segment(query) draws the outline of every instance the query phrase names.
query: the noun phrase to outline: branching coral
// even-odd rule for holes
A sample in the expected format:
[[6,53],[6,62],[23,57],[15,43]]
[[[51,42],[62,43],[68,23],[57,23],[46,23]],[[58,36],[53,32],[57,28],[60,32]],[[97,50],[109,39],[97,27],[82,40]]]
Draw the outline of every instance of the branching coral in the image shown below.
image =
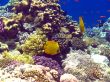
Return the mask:
[[107,45],[101,44],[103,45],[99,45],[98,47],[101,52],[101,55],[104,55],[108,57],[109,59],[110,57],[110,47]]
[[51,59],[53,58],[48,58],[44,56],[34,56],[33,59],[34,59],[34,63],[40,65],[47,66],[45,67],[50,67],[50,69],[54,69],[58,71],[60,77],[61,74],[62,76],[63,71],[61,67],[57,61],[53,60]]
[[65,72],[72,74],[77,77],[77,78],[83,82],[87,81],[87,79],[91,80],[95,79],[93,80],[99,79],[103,79],[101,78],[105,79],[101,76],[103,76],[103,72],[104,72],[100,66],[100,65],[94,62],[93,61],[90,56],[91,55],[89,55],[86,53],[80,50],[76,51],[73,51],[69,54],[67,54],[67,58],[63,61],[63,64]]
[[19,24],[20,23],[16,22],[17,21],[13,19],[15,18],[9,18],[11,19],[4,17],[2,17],[3,22],[4,26],[4,31],[0,33],[3,38],[15,38],[18,32]]
[[[55,2],[57,2],[57,0],[54,0],[40,1],[41,0],[37,1],[34,0],[30,1],[26,0],[22,1],[24,0],[20,1],[17,5],[13,6],[15,7],[13,8],[16,13],[22,13],[23,15],[25,14],[25,16],[22,17],[24,18],[21,18],[22,23],[25,22],[25,23],[29,23],[31,22],[35,24],[35,26],[37,26],[43,29],[43,31],[47,34],[51,32],[52,34],[52,32],[56,33],[59,32],[61,27],[65,27],[69,29],[69,31],[71,31],[70,33],[74,32],[73,33],[74,35],[80,35],[80,32],[74,27],[74,23],[71,22],[73,21],[65,21],[69,19],[66,18],[66,16],[64,16],[64,11],[62,11],[59,4]],[[76,30],[78,32],[75,34]],[[37,28],[35,27],[34,27],[35,29]],[[21,8],[22,5],[22,10]],[[32,20],[30,21],[27,20]],[[72,27],[72,31],[71,29]]]
[[83,41],[85,41],[87,46],[90,46],[95,43],[98,44],[98,40],[94,39],[96,38],[91,38],[86,36],[86,37],[83,38]]
[[83,50],[87,48],[87,47],[86,43],[82,40],[76,37],[73,37],[70,42],[71,42],[71,47],[74,49],[79,49]]
[[52,36],[52,39],[58,42],[60,47],[60,52],[63,53],[64,53],[64,54],[69,52],[69,46],[70,48],[69,42],[72,37],[72,35],[70,34],[65,33],[61,32],[59,33],[58,33]]
[[4,58],[13,60],[23,63],[29,63],[33,64],[33,58],[31,56],[23,54],[15,54],[17,53],[12,54],[13,52],[4,51],[2,54]]
[[37,34],[35,33],[29,36],[29,37],[21,47],[23,51],[24,54],[27,54],[32,56],[33,55],[37,54],[38,55],[44,52],[43,47],[43,46],[45,43],[47,39],[45,35],[43,34]]

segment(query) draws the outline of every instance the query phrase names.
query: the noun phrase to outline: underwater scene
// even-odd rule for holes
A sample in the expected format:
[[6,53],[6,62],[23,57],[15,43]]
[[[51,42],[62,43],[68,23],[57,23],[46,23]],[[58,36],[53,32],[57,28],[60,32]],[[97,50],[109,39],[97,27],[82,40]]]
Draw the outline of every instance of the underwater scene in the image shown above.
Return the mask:
[[0,0],[0,82],[110,82],[110,0]]

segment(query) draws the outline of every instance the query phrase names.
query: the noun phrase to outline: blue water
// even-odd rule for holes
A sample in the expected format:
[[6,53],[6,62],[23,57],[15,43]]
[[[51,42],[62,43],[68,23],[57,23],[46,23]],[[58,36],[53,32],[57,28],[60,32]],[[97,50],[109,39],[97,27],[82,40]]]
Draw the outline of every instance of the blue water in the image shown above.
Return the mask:
[[[78,21],[79,20],[79,16],[83,16],[86,28],[87,27],[92,27],[97,25],[99,23],[96,21],[101,20],[106,21],[107,18],[110,17],[110,0],[58,0],[61,2],[59,2],[61,6],[62,9],[67,12],[67,14],[71,15],[73,18],[73,19]],[[6,5],[9,1],[10,0],[0,0],[0,6],[2,6]],[[103,16],[105,17],[100,17]]]
[[83,16],[86,27],[90,27],[88,26],[92,27],[97,25],[99,23],[96,21],[101,20],[105,21],[109,16],[110,18],[110,0],[60,0],[59,4],[60,3],[61,4],[61,8],[65,11],[67,12],[67,14],[71,15],[73,18],[74,19],[78,21],[79,20],[79,16]]
[[10,0],[0,0],[0,6],[2,6],[6,5],[9,1]]

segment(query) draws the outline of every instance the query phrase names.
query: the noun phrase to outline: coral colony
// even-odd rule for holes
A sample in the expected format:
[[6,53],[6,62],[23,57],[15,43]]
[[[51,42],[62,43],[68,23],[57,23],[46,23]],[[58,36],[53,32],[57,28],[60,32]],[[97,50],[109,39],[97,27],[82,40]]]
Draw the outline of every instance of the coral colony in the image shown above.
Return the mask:
[[8,13],[11,13],[9,17],[5,16],[1,16],[0,19],[0,82],[110,82],[110,44],[110,18],[104,23],[102,27],[93,27],[93,29],[86,29],[84,26],[84,22],[82,17],[79,17],[79,23],[76,21],[72,20],[70,16],[69,15],[65,15],[65,11],[63,11],[58,3],[58,0],[21,0],[12,5],[12,10]]

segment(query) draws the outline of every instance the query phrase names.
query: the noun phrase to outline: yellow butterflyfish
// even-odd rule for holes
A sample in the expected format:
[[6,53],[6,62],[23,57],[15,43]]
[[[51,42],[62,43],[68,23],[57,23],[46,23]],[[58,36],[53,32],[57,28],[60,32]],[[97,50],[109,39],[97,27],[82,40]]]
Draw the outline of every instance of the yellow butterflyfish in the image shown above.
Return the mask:
[[80,15],[79,20],[79,25],[81,33],[84,33],[85,31],[85,27],[84,22],[82,17]]
[[51,55],[55,55],[59,53],[60,47],[58,43],[59,42],[53,41],[47,41],[45,45],[44,44],[44,49],[45,53]]

